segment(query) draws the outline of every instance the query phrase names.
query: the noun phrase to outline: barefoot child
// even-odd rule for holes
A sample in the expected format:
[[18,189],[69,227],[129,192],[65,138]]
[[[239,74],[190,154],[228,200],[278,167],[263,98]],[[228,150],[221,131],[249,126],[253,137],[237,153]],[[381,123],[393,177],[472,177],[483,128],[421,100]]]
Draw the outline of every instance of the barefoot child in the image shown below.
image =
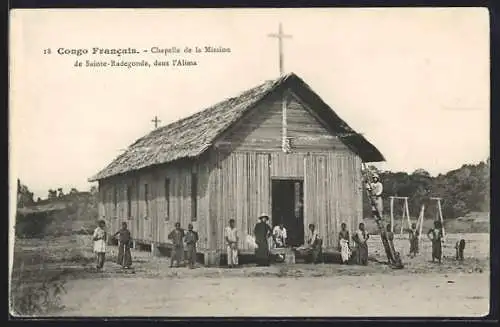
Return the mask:
[[93,235],[94,247],[94,251],[96,254],[96,267],[98,270],[102,269],[105,261],[106,244],[107,238],[107,234],[105,230],[104,231],[105,225],[105,220],[100,220],[97,227],[94,231]]
[[437,259],[439,263],[441,263],[442,249],[442,228],[440,221],[435,221],[434,224],[434,228],[430,229],[427,235],[431,241],[432,243],[432,261],[433,263]]
[[410,230],[409,228],[409,234],[410,250],[410,254],[409,252],[410,257],[414,257],[418,254],[419,250],[419,231],[418,231],[415,223],[412,223],[411,228]]
[[171,257],[171,263],[170,267],[174,267],[174,262],[176,263],[176,267],[179,267],[183,263],[184,249],[183,238],[184,240],[184,231],[181,227],[180,223],[178,221],[175,225],[175,229],[168,235],[168,239],[172,241],[173,247]]
[[195,267],[196,261],[196,244],[199,238],[198,239],[198,234],[197,232],[193,230],[193,225],[189,223],[188,227],[188,231],[186,232],[185,239],[187,250],[187,259],[189,268],[192,269]]
[[357,255],[357,264],[362,265],[367,265],[368,263],[368,246],[367,242],[369,238],[369,234],[365,231],[365,227],[364,223],[360,223],[357,232],[354,234],[353,239],[356,245]]
[[349,247],[349,232],[346,228],[346,224],[342,222],[341,226],[341,230],[339,233],[339,246],[341,253],[342,264],[347,264],[350,256],[351,255],[351,251]]
[[456,247],[455,245],[456,251],[456,260],[459,261],[463,261],[464,259],[465,239],[460,239],[460,240],[456,242]]
[[132,259],[130,250],[132,241],[130,232],[127,227],[127,223],[123,221],[122,227],[118,232],[114,234],[114,237],[118,236],[118,254],[117,263],[121,265],[125,269],[131,268],[132,263]]

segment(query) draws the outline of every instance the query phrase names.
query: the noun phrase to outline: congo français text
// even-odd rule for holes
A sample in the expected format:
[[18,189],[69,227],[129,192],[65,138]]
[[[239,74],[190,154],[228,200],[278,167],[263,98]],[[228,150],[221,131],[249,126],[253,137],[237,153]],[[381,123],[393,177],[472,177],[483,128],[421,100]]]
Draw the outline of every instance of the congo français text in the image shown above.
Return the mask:
[[130,54],[138,54],[140,51],[135,48],[106,48],[94,47],[89,49],[85,48],[58,48],[56,52],[60,55],[70,55],[74,56],[91,55],[114,55],[119,57],[123,55]]

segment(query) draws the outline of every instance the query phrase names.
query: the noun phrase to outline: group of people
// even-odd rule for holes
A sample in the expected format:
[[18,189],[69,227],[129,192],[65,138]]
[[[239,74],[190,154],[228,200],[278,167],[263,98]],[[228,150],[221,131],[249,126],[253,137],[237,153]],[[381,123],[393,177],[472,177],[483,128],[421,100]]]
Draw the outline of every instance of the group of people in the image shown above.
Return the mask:
[[[367,265],[368,261],[368,246],[367,242],[370,236],[366,231],[364,223],[360,223],[358,226],[358,229],[353,236],[351,240],[355,243],[356,264]],[[341,255],[341,260],[342,264],[347,264],[351,258],[352,252],[350,245],[350,237],[349,232],[345,223],[341,223],[341,228],[338,239],[339,239],[339,245],[338,245]]]
[[[196,261],[196,244],[198,241],[198,233],[193,230],[193,225],[189,223],[187,231],[181,228],[180,223],[176,223],[174,229],[169,233],[168,237],[172,242],[173,246],[171,256],[171,267],[178,267],[184,263],[184,253],[187,252],[187,263],[189,268],[194,268]],[[132,264],[131,247],[132,249],[132,238],[126,222],[123,222],[121,229],[111,236],[118,240],[118,248],[117,263],[125,269],[131,268]],[[104,220],[99,220],[98,227],[94,230],[93,237],[94,246],[93,249],[96,256],[96,266],[97,270],[101,270],[104,266],[106,250],[106,245],[108,240],[108,236],[105,227],[106,225]]]
[[[132,245],[132,241],[131,234],[127,227],[127,222],[122,222],[122,228],[111,237],[118,239],[118,250],[117,263],[121,265],[125,269],[131,268],[132,264],[132,259],[130,249]],[[106,225],[104,220],[99,220],[98,227],[94,230],[93,237],[94,246],[93,248],[96,255],[96,266],[97,270],[101,270],[104,266],[106,250],[106,245],[108,240],[108,236],[105,227]]]
[[187,231],[181,228],[181,224],[177,222],[174,229],[169,233],[168,238],[172,243],[173,247],[172,248],[171,256],[170,267],[177,267],[181,266],[184,262],[184,255],[186,251],[186,259],[188,267],[191,269],[195,268],[197,251],[196,246],[199,239],[198,233],[193,229],[193,224],[188,224],[188,228]]
[[[258,222],[254,228],[255,256],[258,266],[269,266],[271,261],[271,254],[272,248],[282,248],[287,246],[287,229],[280,223],[272,229],[268,223],[269,219],[268,215],[261,215]],[[196,245],[199,239],[197,232],[193,230],[193,225],[189,223],[187,231],[181,228],[180,223],[176,223],[174,229],[169,233],[168,238],[172,242],[171,267],[178,267],[184,263],[184,255],[187,254],[186,262],[189,268],[194,268],[196,263]],[[360,223],[356,232],[352,237],[354,248],[350,248],[351,238],[346,224],[342,223],[338,238],[342,264],[347,264],[355,252],[355,264],[368,265],[368,241],[371,235],[366,231],[364,223]],[[133,263],[130,250],[132,246],[132,238],[126,222],[122,222],[122,228],[111,237],[118,239],[118,251],[117,262],[125,269],[129,269]],[[229,223],[224,232],[224,238],[227,250],[227,263],[229,268],[238,267],[238,246],[240,238],[234,219],[230,219]],[[309,224],[309,231],[306,244],[296,249],[307,254],[311,262],[315,263],[319,262],[322,251],[322,240],[314,224]],[[93,233],[94,249],[97,259],[96,268],[99,270],[103,268],[105,260],[107,237],[104,220],[101,220]],[[427,234],[432,244],[432,260],[441,263],[442,255],[442,243],[443,235],[441,223],[437,220]],[[415,257],[419,252],[419,232],[415,223],[407,231],[409,235],[410,248],[409,257]],[[465,240],[459,240],[456,245],[456,260],[463,260],[463,254],[465,246]],[[394,235],[388,223],[385,232],[390,246],[393,246]]]
[[[367,265],[368,259],[368,246],[367,242],[370,236],[366,231],[364,223],[360,223],[357,230],[352,239],[355,245],[355,251],[351,250],[349,232],[345,223],[342,223],[339,235],[339,248],[341,255],[342,264],[347,264],[351,258],[352,252],[356,253],[355,262],[361,265]],[[442,251],[443,231],[442,226],[440,221],[434,221],[434,227],[428,231],[427,235],[432,245],[432,261],[441,263],[442,257]],[[419,232],[414,222],[409,229],[407,229],[410,248],[408,256],[414,258],[419,252]],[[391,224],[387,224],[384,232],[387,238],[388,242],[387,246],[392,247],[392,252],[396,253],[393,242],[394,238],[394,234],[392,231]],[[457,260],[463,260],[463,250],[465,247],[465,241],[462,239],[456,243],[456,256]]]
[[[375,218],[383,218],[383,202],[382,198],[383,190],[383,186],[377,173],[372,175],[372,180],[366,183],[367,191],[368,189],[372,202],[372,211]],[[432,244],[432,261],[441,263],[442,253],[443,227],[440,221],[434,221],[434,228],[432,228],[428,231],[427,235]],[[410,249],[409,254],[410,257],[415,257],[419,252],[419,232],[415,223],[413,223],[410,229],[405,229],[409,234]],[[393,247],[391,253],[396,253],[393,242],[394,238],[391,225],[387,224],[385,232],[388,242],[387,246]],[[463,250],[465,247],[465,240],[461,240],[456,243],[457,255],[456,253],[457,260],[463,260]],[[362,254],[358,253],[358,262],[365,262],[362,258],[367,250],[362,246]],[[359,245],[363,243],[363,238],[357,237],[362,241],[357,243],[359,250]],[[359,230],[358,231],[357,235],[360,235]],[[344,240],[344,249],[346,246]]]
[[[273,248],[283,248],[288,246],[287,239],[287,230],[281,222],[272,228],[269,223],[269,215],[261,214],[254,228],[252,242],[255,248],[255,258],[259,266],[269,266],[271,261],[271,252]],[[347,264],[355,252],[355,263],[366,266],[368,262],[368,240],[370,236],[366,230],[364,223],[360,223],[357,230],[351,238],[346,224],[342,223],[338,238],[338,246],[343,264]],[[181,228],[180,223],[176,223],[174,229],[169,233],[168,238],[172,243],[171,267],[178,267],[184,263],[184,254],[187,253],[187,263],[190,268],[194,268],[196,263],[196,245],[199,239],[197,232],[193,230],[193,225],[189,223],[187,231]],[[229,224],[224,230],[224,240],[227,252],[227,262],[229,269],[238,266],[238,245],[240,240],[235,220],[230,218]],[[299,252],[305,253],[311,262],[316,263],[321,260],[323,241],[314,224],[309,224],[306,244],[297,248]],[[122,228],[112,236],[118,239],[118,264],[127,269],[131,267],[132,261],[130,250],[132,243],[131,233],[127,228],[127,224],[123,221]],[[94,251],[97,255],[97,269],[102,269],[105,259],[107,237],[104,220],[101,220],[93,233]],[[440,221],[436,221],[427,234],[432,243],[432,261],[441,262],[443,230]],[[382,197],[383,187],[377,174],[372,176],[372,183],[366,183],[372,197],[372,211],[381,218],[383,207]],[[414,222],[409,229],[405,230],[409,233],[410,248],[409,256],[414,257],[419,253],[419,232]],[[393,243],[394,237],[390,223],[384,232],[388,241],[383,245],[392,247],[391,253],[396,253]],[[463,260],[463,251],[466,242],[462,240],[456,243],[457,260]],[[354,244],[354,248],[350,247],[351,239]]]

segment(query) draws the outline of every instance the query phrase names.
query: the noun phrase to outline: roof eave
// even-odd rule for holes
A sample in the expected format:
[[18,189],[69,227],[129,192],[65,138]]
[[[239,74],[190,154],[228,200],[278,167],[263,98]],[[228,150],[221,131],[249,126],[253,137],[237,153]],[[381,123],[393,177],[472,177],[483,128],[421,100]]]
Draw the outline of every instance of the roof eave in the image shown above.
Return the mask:
[[207,152],[212,145],[212,143],[207,144],[196,152],[195,154],[176,158],[175,159],[159,163],[149,165],[142,167],[121,172],[112,174],[102,174],[107,170],[105,169],[100,172],[87,180],[90,182],[98,182],[102,180],[121,175],[128,174],[139,171],[145,169],[150,168],[161,165],[170,164],[179,160],[186,159],[198,159],[202,155]]

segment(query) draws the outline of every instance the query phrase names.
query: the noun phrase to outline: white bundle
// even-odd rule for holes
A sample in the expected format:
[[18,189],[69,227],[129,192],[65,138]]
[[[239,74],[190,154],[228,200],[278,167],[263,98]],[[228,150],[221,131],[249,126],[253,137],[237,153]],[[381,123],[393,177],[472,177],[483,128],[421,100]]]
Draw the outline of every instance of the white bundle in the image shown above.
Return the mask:
[[251,235],[247,235],[246,238],[246,242],[251,249],[255,249],[259,247],[258,246],[256,242],[254,237]]

